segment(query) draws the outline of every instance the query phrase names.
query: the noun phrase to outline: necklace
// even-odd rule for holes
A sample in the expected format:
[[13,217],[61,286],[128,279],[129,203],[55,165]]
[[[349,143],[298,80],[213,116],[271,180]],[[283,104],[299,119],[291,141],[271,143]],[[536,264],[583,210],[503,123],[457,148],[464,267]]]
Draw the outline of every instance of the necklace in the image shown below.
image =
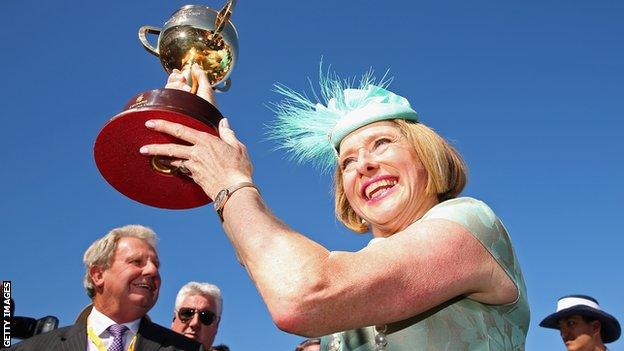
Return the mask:
[[341,344],[340,333],[335,333],[331,335],[331,339],[328,345],[328,351],[339,351],[341,348]]
[[386,334],[387,330],[387,324],[382,324],[384,325],[378,325],[374,327],[376,333],[375,338],[375,351],[384,351],[386,350],[387,340]]
[[[375,339],[374,337],[375,345],[375,351],[386,351],[387,342],[387,338],[386,334],[387,330],[387,323],[382,325],[378,325],[373,327],[375,334]],[[335,333],[331,335],[330,341],[328,344],[328,351],[337,351],[341,350],[341,339],[340,337],[341,333]]]

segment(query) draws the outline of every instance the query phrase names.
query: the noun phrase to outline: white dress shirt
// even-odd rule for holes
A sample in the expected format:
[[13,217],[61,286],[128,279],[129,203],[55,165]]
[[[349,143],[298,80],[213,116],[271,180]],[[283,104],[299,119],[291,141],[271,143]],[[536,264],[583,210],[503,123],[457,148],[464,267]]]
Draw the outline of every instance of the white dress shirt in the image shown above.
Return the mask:
[[[92,328],[94,332],[102,341],[106,349],[111,345],[113,338],[107,329],[110,325],[117,324],[111,319],[97,310],[94,306],[87,319],[87,328]],[[123,323],[129,330],[125,332],[123,339],[124,350],[127,351],[133,337],[137,334],[141,318],[127,323]],[[99,351],[95,344],[88,338],[87,347],[87,351]]]

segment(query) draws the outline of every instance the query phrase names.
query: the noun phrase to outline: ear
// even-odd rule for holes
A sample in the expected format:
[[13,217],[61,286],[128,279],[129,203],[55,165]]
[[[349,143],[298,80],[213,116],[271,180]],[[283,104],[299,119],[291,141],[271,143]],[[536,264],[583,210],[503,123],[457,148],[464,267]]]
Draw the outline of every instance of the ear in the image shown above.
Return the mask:
[[601,322],[597,320],[595,320],[591,322],[592,331],[595,335],[597,333],[599,336],[601,332]]
[[102,288],[104,284],[103,274],[105,270],[100,266],[98,266],[94,265],[89,268],[89,275],[91,278],[97,290]]

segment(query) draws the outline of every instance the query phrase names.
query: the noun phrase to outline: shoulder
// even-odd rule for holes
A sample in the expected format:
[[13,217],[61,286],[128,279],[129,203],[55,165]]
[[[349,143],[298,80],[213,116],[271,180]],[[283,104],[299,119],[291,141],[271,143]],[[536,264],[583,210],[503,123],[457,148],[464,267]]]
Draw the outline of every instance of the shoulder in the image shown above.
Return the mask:
[[497,221],[497,217],[491,208],[485,202],[469,197],[461,197],[442,202],[430,209],[423,217],[423,219],[430,219],[437,218],[453,220],[465,225],[473,221],[478,221],[487,226],[491,226]]
[[461,197],[443,202],[433,207],[422,219],[443,219],[451,221],[460,225],[466,229],[489,253],[507,274],[509,276],[523,296],[526,294],[523,277],[512,242],[511,238],[505,226],[490,207],[482,201],[468,197]]
[[141,343],[155,343],[166,349],[177,350],[194,351],[199,350],[201,345],[195,341],[173,331],[168,328],[162,326],[146,320],[143,320],[138,331],[142,339]]
[[491,208],[483,202],[469,197],[463,197],[445,201],[435,206],[427,212],[423,218],[423,222],[430,219],[441,219],[450,221],[459,225],[464,228],[476,239],[498,260],[504,262],[503,266],[514,265],[515,254],[514,254],[510,237],[504,225]]
[[24,340],[18,343],[7,349],[8,350],[22,351],[31,350],[35,351],[38,350],[48,350],[58,343],[68,335],[68,333],[76,327],[76,325],[73,325],[65,327],[59,328],[43,334],[40,334]]
[[433,207],[423,216],[422,220],[425,221],[431,219],[444,219],[458,224],[467,229],[470,233],[481,241],[497,240],[501,236],[507,236],[506,230],[500,220],[489,206],[480,200],[468,197],[462,197],[445,201]]

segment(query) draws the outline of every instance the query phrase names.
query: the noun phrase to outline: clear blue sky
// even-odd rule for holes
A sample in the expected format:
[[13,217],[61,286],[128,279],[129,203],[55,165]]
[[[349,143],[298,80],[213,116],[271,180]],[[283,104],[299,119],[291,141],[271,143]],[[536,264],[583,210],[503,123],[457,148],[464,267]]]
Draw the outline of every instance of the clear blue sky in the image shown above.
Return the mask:
[[[557,332],[537,327],[540,320],[554,310],[557,297],[574,292],[596,296],[606,310],[624,322],[622,263],[624,244],[621,221],[624,211],[622,115],[624,104],[624,2],[620,1],[341,1],[240,1],[232,17],[240,34],[240,59],[234,72],[231,92],[218,96],[220,108],[250,152],[255,166],[255,179],[268,205],[289,225],[334,250],[358,250],[369,238],[351,233],[334,220],[330,179],[307,166],[295,167],[264,138],[264,126],[273,116],[264,105],[279,98],[270,90],[276,81],[300,90],[307,87],[306,77],[316,78],[320,57],[344,76],[357,76],[372,66],[381,73],[389,68],[395,79],[390,88],[409,99],[424,121],[454,142],[469,164],[469,185],[463,194],[487,201],[503,220],[511,235],[527,281],[532,317],[527,350],[564,350]],[[3,132],[0,212],[2,220],[0,279],[12,279],[18,315],[40,317],[50,313],[59,317],[62,325],[70,325],[81,308],[90,302],[82,288],[82,254],[90,243],[114,227],[132,223],[146,224],[159,233],[163,283],[159,301],[149,314],[154,321],[169,326],[176,289],[189,280],[209,281],[221,286],[225,300],[223,321],[216,340],[236,350],[291,350],[302,338],[277,331],[245,270],[239,266],[211,206],[185,211],[160,210],[133,202],[111,188],[98,173],[92,156],[94,139],[104,123],[138,92],[163,86],[166,76],[157,58],[146,53],[136,37],[140,25],[160,26],[183,1],[101,1],[1,2],[0,61],[3,82],[0,93]],[[623,339],[611,345],[614,350],[624,350]],[[205,4],[220,7],[224,1],[212,1]]]

